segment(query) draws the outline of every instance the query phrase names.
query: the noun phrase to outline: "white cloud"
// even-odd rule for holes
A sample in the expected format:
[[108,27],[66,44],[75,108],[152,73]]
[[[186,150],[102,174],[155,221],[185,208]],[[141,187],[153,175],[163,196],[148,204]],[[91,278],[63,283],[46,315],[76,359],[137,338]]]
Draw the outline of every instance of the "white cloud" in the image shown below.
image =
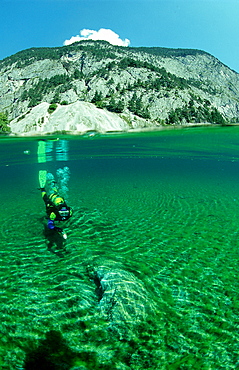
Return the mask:
[[69,45],[75,42],[81,41],[84,40],[103,40],[107,41],[113,45],[122,46],[129,46],[131,40],[127,39],[123,39],[125,40],[120,39],[119,35],[112,31],[113,30],[107,29],[102,28],[97,31],[88,29],[84,29],[80,31],[80,35],[73,36],[68,40],[64,40],[64,45]]

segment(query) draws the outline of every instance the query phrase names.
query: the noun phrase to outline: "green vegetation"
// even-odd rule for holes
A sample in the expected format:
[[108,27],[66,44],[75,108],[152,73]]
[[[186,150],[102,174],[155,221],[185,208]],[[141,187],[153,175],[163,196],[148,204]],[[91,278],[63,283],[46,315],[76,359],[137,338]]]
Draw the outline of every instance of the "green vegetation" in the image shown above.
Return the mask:
[[166,87],[170,89],[172,89],[176,87],[181,89],[185,88],[189,86],[189,84],[186,79],[178,77],[168,72],[167,72],[165,68],[160,68],[152,64],[147,62],[143,62],[135,59],[129,58],[123,58],[119,63],[119,68],[124,69],[129,68],[127,67],[140,68],[144,68],[150,71],[155,72],[160,75],[160,77],[152,81],[147,81],[147,83],[144,82],[139,80],[139,85],[148,89],[154,89],[158,90],[162,88],[162,87]]
[[[51,47],[32,48],[21,51],[15,54],[0,61],[0,66],[9,65],[15,63],[17,68],[21,68],[31,64],[36,61],[41,60],[47,59],[52,60],[56,60],[60,59],[63,55],[67,55],[71,58],[75,51],[81,51],[86,52],[91,54],[99,60],[106,57],[110,58],[115,59],[116,57],[114,53],[114,47],[105,41],[85,41],[77,42],[71,45],[61,47],[57,47],[49,48]],[[97,46],[100,45],[104,47],[98,48]]]
[[9,133],[10,131],[10,127],[8,126],[9,124],[8,115],[5,113],[1,113],[0,111],[0,133]]
[[91,103],[95,104],[96,107],[101,109],[106,108],[107,108],[107,103],[104,101],[103,96],[101,92],[96,91],[94,96],[91,101]]
[[130,47],[129,49],[135,52],[142,52],[158,56],[165,57],[185,57],[189,55],[195,56],[200,55],[211,55],[206,52],[201,50],[195,49],[183,49],[179,48],[175,49],[173,48],[153,47],[142,47],[132,48]]
[[216,124],[226,124],[227,122],[220,112],[214,107],[211,104],[208,100],[204,100],[204,102],[200,99],[201,104],[195,104],[195,100],[190,100],[188,104],[185,104],[184,106],[171,111],[166,122],[168,124],[194,123],[202,123],[206,122]]
[[[64,55],[69,55],[69,58],[75,52],[80,50],[84,51],[93,55],[99,60],[103,57],[103,58],[107,57],[112,59],[116,59],[115,51],[125,51],[124,47],[113,46],[105,41],[86,41],[77,42],[73,44],[66,46],[49,48],[51,47],[32,48],[21,51],[0,61],[1,65],[8,65],[13,63],[17,63],[17,67],[23,67],[30,64],[35,61],[40,60],[48,59],[52,60],[56,60],[60,58]],[[175,49],[156,47],[142,47],[136,48],[128,47],[127,50],[138,53],[142,52],[159,56],[168,57],[175,57],[182,56],[203,54],[207,55],[209,54],[201,50],[191,49]]]
[[33,87],[28,90],[24,90],[20,98],[21,102],[29,99],[28,107],[33,107],[42,102],[44,95],[50,92],[54,91],[55,93],[52,103],[59,103],[60,98],[59,94],[64,92],[68,90],[72,87],[71,82],[75,77],[76,73],[74,73],[72,77],[66,74],[56,75],[48,79],[39,79],[37,83]]
[[146,119],[150,119],[150,114],[148,108],[143,105],[142,101],[142,97],[137,97],[137,95],[138,94],[134,93],[130,101],[129,100],[128,108],[131,112],[141,117]]
[[124,103],[122,99],[117,100],[112,96],[107,106],[106,106],[109,111],[117,113],[122,113],[124,110]]
[[102,93],[97,91],[96,91],[94,96],[91,101],[92,103],[96,104],[102,101],[103,97]]
[[51,103],[53,104],[50,104],[48,109],[48,113],[51,114],[57,109],[57,104],[55,103]]

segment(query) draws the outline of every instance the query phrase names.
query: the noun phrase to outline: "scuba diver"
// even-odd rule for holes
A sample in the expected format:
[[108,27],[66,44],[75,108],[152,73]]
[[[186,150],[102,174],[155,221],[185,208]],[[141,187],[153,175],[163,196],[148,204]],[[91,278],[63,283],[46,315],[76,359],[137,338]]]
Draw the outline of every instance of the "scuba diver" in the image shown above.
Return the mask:
[[[69,219],[72,215],[72,211],[71,207],[67,206],[67,205],[63,197],[58,194],[58,190],[55,185],[55,181],[51,181],[50,187],[47,183],[47,171],[40,170],[39,173],[39,178],[40,188],[42,195],[43,200],[46,206],[47,220],[47,228],[50,230],[55,231],[61,235],[62,235],[63,239],[67,239],[67,234],[59,227],[55,226],[54,221],[65,221]],[[46,190],[47,184],[48,186],[48,191]]]

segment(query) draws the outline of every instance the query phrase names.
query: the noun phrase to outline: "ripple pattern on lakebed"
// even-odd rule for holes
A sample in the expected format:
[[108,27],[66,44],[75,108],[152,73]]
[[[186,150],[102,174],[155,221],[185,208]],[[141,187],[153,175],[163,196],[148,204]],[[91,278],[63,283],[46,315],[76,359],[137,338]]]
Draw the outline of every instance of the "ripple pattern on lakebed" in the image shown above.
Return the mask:
[[[1,286],[0,297],[1,304],[0,319],[1,342],[0,359],[1,369],[24,368],[24,358],[28,349],[37,345],[49,330],[56,330],[62,333],[64,339],[75,354],[71,368],[80,364],[82,369],[90,368],[83,354],[90,353],[90,363],[99,368],[104,365],[112,368],[143,369],[150,358],[152,368],[222,369],[233,368],[238,365],[238,331],[235,325],[238,319],[238,235],[239,229],[237,221],[238,199],[216,187],[207,188],[207,192],[194,186],[182,191],[179,184],[175,186],[162,184],[153,192],[148,184],[135,186],[133,194],[129,184],[124,186],[124,197],[120,193],[121,186],[114,183],[111,201],[99,195],[98,190],[93,193],[95,207],[87,207],[87,199],[83,205],[76,202],[74,216],[65,226],[69,237],[65,251],[59,243],[49,250],[43,232],[43,213],[8,214],[1,224],[0,279]],[[121,285],[133,302],[123,301],[124,295],[113,295],[109,302],[99,290],[102,266],[106,266],[106,273],[116,271],[119,284],[119,274],[123,274],[133,282],[131,292],[128,285]],[[116,311],[111,311],[118,299],[127,312],[138,313],[143,322],[124,331],[114,325]],[[125,322],[133,323],[133,317],[128,317]],[[28,227],[28,222],[33,223],[34,227]],[[130,310],[130,304],[136,308]],[[135,305],[136,295],[139,299]],[[105,314],[108,305],[109,311]]]

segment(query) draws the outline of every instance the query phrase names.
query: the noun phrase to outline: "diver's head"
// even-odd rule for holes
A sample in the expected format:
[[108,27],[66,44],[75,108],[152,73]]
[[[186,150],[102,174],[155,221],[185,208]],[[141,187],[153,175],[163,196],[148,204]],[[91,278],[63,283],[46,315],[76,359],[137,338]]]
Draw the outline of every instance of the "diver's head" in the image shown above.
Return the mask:
[[52,202],[55,206],[60,206],[58,205],[64,204],[64,199],[58,195],[56,194],[51,194],[50,197],[49,197]]

